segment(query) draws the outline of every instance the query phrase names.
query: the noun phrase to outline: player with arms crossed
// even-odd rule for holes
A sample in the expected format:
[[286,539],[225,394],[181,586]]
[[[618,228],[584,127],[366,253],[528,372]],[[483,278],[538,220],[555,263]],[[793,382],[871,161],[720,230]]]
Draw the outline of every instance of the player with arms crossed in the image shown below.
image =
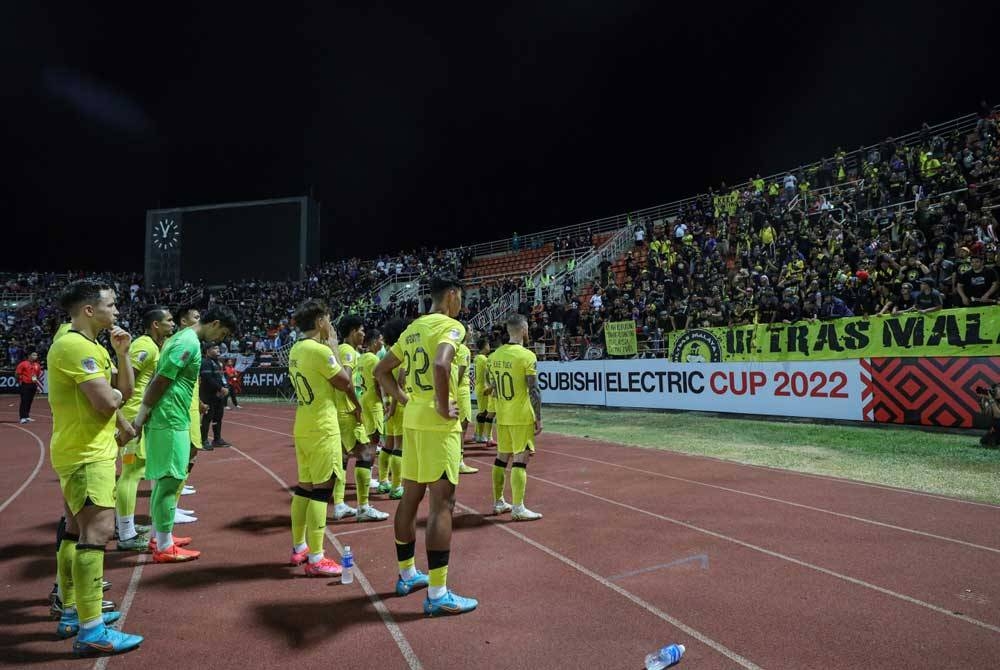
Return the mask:
[[[411,323],[375,369],[376,378],[398,403],[406,406],[403,429],[405,446],[402,462],[403,496],[394,519],[395,542],[399,573],[395,592],[402,597],[418,587],[429,587],[423,608],[426,615],[459,614],[475,610],[477,600],[456,595],[447,588],[453,510],[461,457],[461,428],[452,377],[452,364],[465,333],[464,326],[454,319],[462,307],[462,290],[460,281],[453,277],[434,277],[431,282],[431,311]],[[425,537],[429,576],[415,569],[416,516],[419,504],[429,490],[430,506]],[[400,364],[407,368],[406,390],[401,389],[393,372]]]
[[155,563],[185,562],[199,557],[201,552],[182,548],[190,543],[190,538],[173,537],[177,500],[193,463],[192,433],[190,410],[201,365],[201,341],[224,341],[235,328],[235,317],[230,309],[224,306],[213,306],[200,315],[200,321],[181,330],[168,340],[161,353],[155,375],[148,385],[135,420],[136,431],[145,429],[147,477],[155,482],[150,502],[155,538],[149,542]]
[[[116,487],[116,520],[118,532],[117,550],[145,551],[148,547],[150,526],[136,526],[134,522],[138,484],[145,475],[145,447],[139,434],[123,447],[121,472]],[[155,373],[161,349],[166,339],[172,335],[175,327],[173,316],[164,306],[150,306],[142,316],[144,334],[131,342],[129,353],[135,379],[135,390],[122,409],[122,414],[131,423],[138,413],[146,387]]]
[[296,395],[296,413],[293,433],[299,481],[293,492],[291,507],[292,552],[290,563],[295,566],[304,564],[305,575],[313,577],[328,577],[342,574],[341,565],[325,557],[323,545],[328,506],[336,481],[344,480],[340,427],[335,389],[344,393],[353,392],[353,382],[334,354],[337,342],[328,306],[320,300],[308,300],[300,306],[294,316],[295,323],[303,332],[303,338],[296,341],[289,354],[289,373]]
[[[526,471],[529,458],[535,450],[534,437],[542,432],[541,407],[541,392],[537,385],[536,355],[523,346],[528,332],[527,320],[523,315],[515,314],[507,318],[506,325],[510,340],[491,354],[489,361],[490,372],[494,385],[498,431],[497,455],[493,468],[493,481],[494,513],[499,514],[511,511],[514,521],[529,521],[541,519],[542,515],[525,507],[524,502],[527,479]],[[503,496],[506,480],[506,466],[512,459],[511,484],[513,507],[504,500]]]
[[[144,638],[107,627],[121,617],[118,611],[102,613],[103,574],[106,545],[113,533],[115,518],[115,464],[118,448],[136,434],[118,410],[135,386],[129,351],[131,336],[113,324],[118,313],[115,292],[108,284],[86,279],[71,282],[60,295],[60,306],[70,314],[71,328],[54,343],[48,352],[49,400],[53,417],[53,430],[50,448],[52,465],[59,477],[64,500],[66,526],[57,555],[58,573],[63,611],[56,632],[61,639],[79,635],[72,648],[76,654],[119,653],[138,647]],[[111,329],[110,338],[120,366],[115,379],[110,355],[96,339],[105,329]],[[116,424],[119,430],[116,444]]]

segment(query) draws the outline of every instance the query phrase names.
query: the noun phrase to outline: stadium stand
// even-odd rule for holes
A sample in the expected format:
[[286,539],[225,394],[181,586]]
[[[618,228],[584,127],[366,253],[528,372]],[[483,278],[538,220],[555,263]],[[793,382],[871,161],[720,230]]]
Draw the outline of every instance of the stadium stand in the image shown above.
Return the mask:
[[[175,305],[184,301],[223,302],[233,307],[240,318],[241,340],[228,348],[259,352],[284,348],[297,336],[289,315],[304,297],[323,294],[339,312],[356,311],[375,324],[392,315],[416,315],[423,308],[422,278],[441,270],[462,274],[466,282],[466,305],[461,316],[477,331],[488,331],[513,309],[529,316],[533,343],[541,357],[566,359],[601,355],[604,323],[633,319],[643,355],[660,355],[664,334],[686,328],[831,318],[906,308],[921,279],[930,278],[945,307],[965,304],[958,289],[976,256],[984,259],[984,272],[995,281],[1000,230],[996,220],[1000,179],[1000,112],[995,108],[852,151],[840,150],[816,163],[730,187],[723,184],[700,195],[632,213],[456,249],[419,249],[396,256],[335,261],[310,270],[303,282],[263,282],[247,279],[222,287],[187,286],[146,292],[138,274],[104,275],[118,287],[122,326],[137,324],[141,305]],[[0,343],[11,366],[29,349],[45,353],[60,315],[52,305],[61,286],[82,274],[23,273],[0,276]]]

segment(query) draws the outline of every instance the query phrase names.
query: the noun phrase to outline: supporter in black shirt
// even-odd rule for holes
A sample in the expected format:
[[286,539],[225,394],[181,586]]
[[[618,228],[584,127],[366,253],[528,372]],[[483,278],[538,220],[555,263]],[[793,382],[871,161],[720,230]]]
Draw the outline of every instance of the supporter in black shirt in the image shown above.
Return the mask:
[[956,288],[963,305],[967,306],[977,304],[996,304],[995,295],[1000,287],[996,270],[989,269],[984,267],[984,260],[982,256],[974,256],[971,260],[971,267],[969,271],[959,276]]

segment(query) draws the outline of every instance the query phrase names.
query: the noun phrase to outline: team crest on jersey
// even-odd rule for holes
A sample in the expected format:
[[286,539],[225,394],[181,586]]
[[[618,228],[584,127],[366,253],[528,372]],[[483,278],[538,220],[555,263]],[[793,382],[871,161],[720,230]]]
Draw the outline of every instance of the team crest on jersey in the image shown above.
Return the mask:
[[138,353],[138,361],[141,363],[145,362],[145,361],[148,357],[148,351],[143,350]]
[[451,329],[448,334],[449,338],[455,341],[459,340],[461,336],[459,329]]
[[83,369],[88,373],[94,374],[99,371],[99,367],[96,359],[92,357],[87,358],[83,359],[82,364]]

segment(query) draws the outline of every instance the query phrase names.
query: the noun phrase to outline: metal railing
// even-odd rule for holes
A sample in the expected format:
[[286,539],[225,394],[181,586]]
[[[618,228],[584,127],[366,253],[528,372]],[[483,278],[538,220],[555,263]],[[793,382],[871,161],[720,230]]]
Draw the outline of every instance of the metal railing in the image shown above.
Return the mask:
[[[572,270],[575,282],[579,285],[580,277],[586,277],[596,269],[605,258],[614,259],[627,245],[633,232],[629,226],[617,232],[596,249],[592,249],[577,260],[576,267]],[[503,294],[470,320],[470,325],[477,331],[487,330],[495,322],[517,309],[524,289],[523,283],[519,283],[518,288]],[[535,300],[539,299],[542,289],[537,278],[551,263],[574,256],[573,252],[580,252],[579,248],[575,250],[565,250],[551,254],[534,267],[530,273],[525,273],[521,277],[532,277],[535,284]],[[551,286],[557,286],[568,270],[564,267],[561,272],[556,273]]]
[[[588,233],[596,234],[616,229],[627,225],[630,215],[634,221],[644,216],[651,219],[668,219],[678,216],[686,206],[704,197],[708,194],[703,193],[664,204],[566,226],[558,227],[519,237],[521,247],[526,249],[531,241],[539,241],[543,244],[567,235],[576,236]],[[925,133],[931,137],[971,132],[976,127],[977,115],[973,113],[931,126],[926,131],[920,130],[892,138],[897,145],[911,146]],[[507,252],[512,248],[512,236],[502,239],[471,245],[472,252],[476,256]],[[859,168],[856,157],[860,152],[865,154],[883,144],[881,140],[848,153],[845,162],[845,170],[849,173]],[[766,184],[776,180],[791,172],[796,173],[802,170],[810,170],[821,165],[821,160],[789,170],[785,170],[763,178]],[[728,188],[743,190],[752,184],[747,180]],[[1000,110],[1000,104],[992,108],[995,112]]]

